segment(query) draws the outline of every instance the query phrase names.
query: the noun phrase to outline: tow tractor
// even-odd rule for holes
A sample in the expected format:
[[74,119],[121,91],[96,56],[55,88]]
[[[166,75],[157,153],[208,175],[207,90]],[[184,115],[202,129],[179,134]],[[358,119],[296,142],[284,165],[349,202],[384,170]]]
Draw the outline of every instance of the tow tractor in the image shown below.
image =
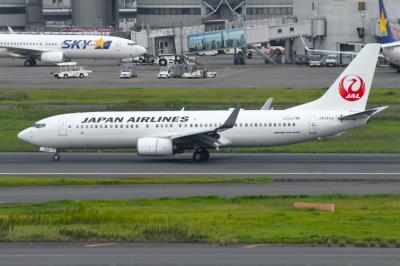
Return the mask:
[[64,62],[66,63],[61,63],[57,64],[59,67],[59,72],[57,73],[51,73],[49,74],[55,78],[65,78],[63,79],[72,78],[84,78],[90,76],[88,75],[94,72],[90,69],[85,66],[78,66],[76,62]]

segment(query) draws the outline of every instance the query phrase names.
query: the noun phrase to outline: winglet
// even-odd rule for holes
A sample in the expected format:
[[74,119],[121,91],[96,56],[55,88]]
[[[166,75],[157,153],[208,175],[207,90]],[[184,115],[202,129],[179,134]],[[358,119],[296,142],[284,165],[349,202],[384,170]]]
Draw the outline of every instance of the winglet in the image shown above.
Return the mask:
[[272,99],[272,97],[268,99],[261,108],[260,110],[272,110],[273,97]]
[[222,126],[217,128],[216,131],[222,131],[228,129],[230,129],[234,127],[240,111],[240,106],[237,106],[232,112],[228,118]]
[[13,27],[8,26],[8,30],[10,34],[15,34],[15,31],[11,28]]
[[305,49],[306,50],[310,52],[311,51],[312,51],[308,46],[306,43],[306,42],[302,35],[300,35],[300,37],[302,41],[303,45]]

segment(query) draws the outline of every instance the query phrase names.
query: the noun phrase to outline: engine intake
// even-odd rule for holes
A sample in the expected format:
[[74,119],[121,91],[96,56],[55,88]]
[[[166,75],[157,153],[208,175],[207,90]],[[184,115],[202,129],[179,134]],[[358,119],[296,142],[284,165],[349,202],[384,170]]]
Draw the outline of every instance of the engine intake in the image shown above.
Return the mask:
[[137,147],[138,155],[143,156],[171,156],[174,154],[173,149],[173,144],[172,140],[168,139],[160,138],[142,138],[138,140]]
[[41,56],[40,60],[45,63],[62,63],[64,58],[64,54],[61,52],[45,52],[41,54]]

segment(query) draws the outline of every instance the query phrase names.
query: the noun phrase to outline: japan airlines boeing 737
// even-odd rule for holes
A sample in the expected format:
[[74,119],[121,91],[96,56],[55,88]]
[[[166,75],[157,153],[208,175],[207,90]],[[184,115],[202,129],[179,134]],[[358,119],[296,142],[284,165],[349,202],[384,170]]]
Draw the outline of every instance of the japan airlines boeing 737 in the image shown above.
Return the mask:
[[143,47],[138,45],[133,41],[117,37],[105,36],[83,35],[50,35],[16,34],[10,31],[10,34],[0,34],[0,57],[7,57],[25,59],[24,66],[35,66],[38,59],[44,63],[60,63],[72,59],[120,59],[131,58],[145,54],[147,50]]
[[217,149],[221,147],[261,147],[293,144],[317,139],[337,134],[366,124],[373,115],[387,108],[383,107],[366,110],[366,106],[381,44],[368,44],[345,70],[322,97],[312,102],[284,110],[242,110],[238,107],[229,111],[189,111],[147,112],[99,112],[64,114],[47,118],[37,122],[31,127],[19,133],[18,138],[33,145],[39,146],[41,151],[54,153],[53,160],[59,160],[60,156],[56,153],[61,149],[84,148],[137,148],[138,154],[144,156],[170,156],[189,150],[194,150],[193,158],[197,161],[201,161],[209,159],[208,149]]

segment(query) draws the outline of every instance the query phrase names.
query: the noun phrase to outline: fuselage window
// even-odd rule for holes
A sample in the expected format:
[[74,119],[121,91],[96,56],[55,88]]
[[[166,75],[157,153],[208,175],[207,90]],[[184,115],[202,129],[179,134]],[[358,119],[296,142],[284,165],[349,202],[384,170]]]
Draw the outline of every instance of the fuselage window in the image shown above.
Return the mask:
[[110,128],[113,128],[113,125],[110,125]]
[[115,128],[118,128],[118,125],[115,125]]
[[281,123],[279,123],[278,126],[281,127]]
[[137,123],[136,128],[139,128],[139,125]]
[[149,128],[149,124],[148,125],[147,123],[146,128]]
[[275,127],[278,125],[275,123],[272,125]]
[[286,127],[286,123],[283,123],[283,127]]
[[106,126],[105,124],[104,128],[108,128],[107,124]]

